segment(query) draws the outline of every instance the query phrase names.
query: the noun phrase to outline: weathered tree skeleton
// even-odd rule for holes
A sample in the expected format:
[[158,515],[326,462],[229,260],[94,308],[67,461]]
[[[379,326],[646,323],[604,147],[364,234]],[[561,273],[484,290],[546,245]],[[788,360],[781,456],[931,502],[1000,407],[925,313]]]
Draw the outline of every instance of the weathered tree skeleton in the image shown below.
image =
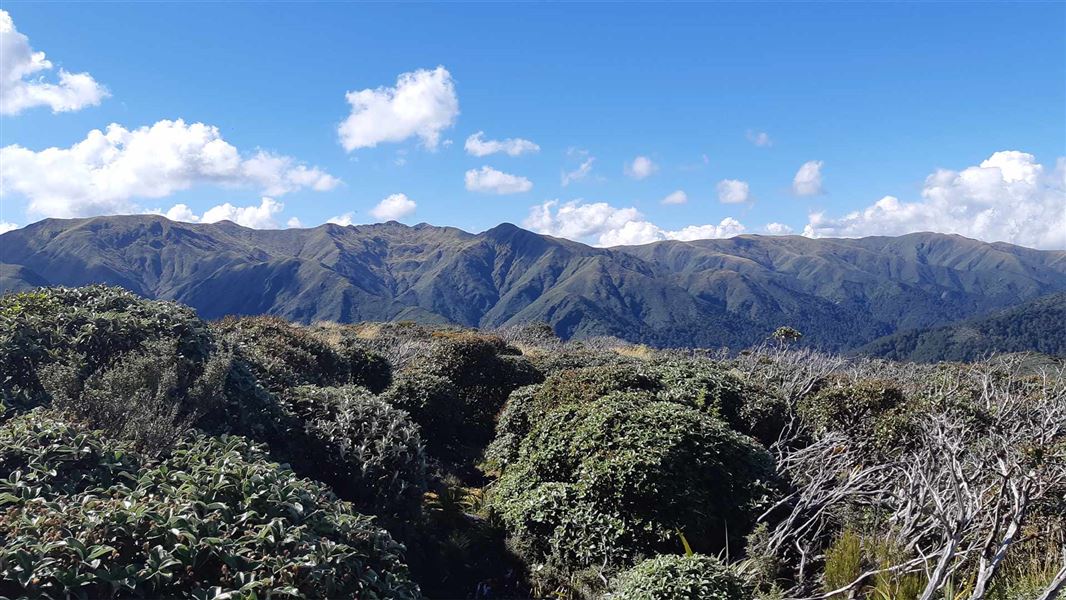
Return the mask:
[[[927,583],[920,600],[930,600],[952,580],[968,582],[969,600],[984,598],[1011,551],[1026,539],[1024,531],[1036,506],[1066,489],[1066,373],[1062,370],[1024,377],[1012,359],[965,366],[903,370],[880,362],[843,364],[811,353],[789,359],[769,349],[761,358],[764,378],[778,378],[777,387],[794,407],[800,397],[814,389],[814,380],[832,372],[867,377],[880,370],[893,369],[892,379],[906,381],[908,395],[923,394],[931,408],[904,449],[879,456],[868,440],[853,439],[840,431],[814,437],[815,441],[799,448],[797,442],[805,432],[798,420],[775,447],[779,472],[792,483],[792,491],[759,518],[770,526],[764,547],[751,551],[777,557],[794,566],[792,598],[815,599],[852,596],[877,573],[924,573]],[[863,573],[850,584],[824,594],[811,593],[819,588],[813,564],[823,560],[827,541],[839,529],[844,508],[877,511],[908,558]],[[1043,592],[1042,600],[1056,598],[1066,586],[1066,565]],[[961,408],[962,400],[978,405],[987,418],[982,421]]]

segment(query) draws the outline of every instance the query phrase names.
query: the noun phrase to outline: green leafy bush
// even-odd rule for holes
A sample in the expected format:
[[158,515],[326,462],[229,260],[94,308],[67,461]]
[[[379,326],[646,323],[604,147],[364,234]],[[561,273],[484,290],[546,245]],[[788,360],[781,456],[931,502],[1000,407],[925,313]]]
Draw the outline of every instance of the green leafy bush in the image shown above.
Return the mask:
[[391,367],[385,355],[375,350],[373,342],[360,333],[365,331],[365,327],[328,322],[321,322],[313,325],[307,329],[310,334],[332,347],[347,367],[348,379],[340,383],[363,386],[378,394],[389,386],[392,378]]
[[354,386],[336,387],[302,386],[289,390],[282,400],[288,411],[303,423],[303,432],[294,432],[295,442],[288,458],[300,474],[328,483],[339,496],[356,504],[360,509],[376,514],[394,516],[417,514],[426,483],[426,461],[418,426],[413,423],[407,413],[374,396],[366,389]]
[[232,353],[216,352],[200,365],[182,355],[172,340],[158,340],[145,343],[142,347],[119,356],[108,366],[80,381],[76,369],[58,363],[40,368],[42,384],[52,397],[52,406],[68,412],[112,437],[132,441],[137,449],[148,452],[161,452],[167,449],[193,425],[204,422],[224,425],[228,423],[225,413],[227,408],[226,383],[232,364]]
[[61,379],[66,387],[77,389],[91,375],[110,366],[118,357],[141,349],[148,342],[166,340],[173,344],[174,352],[193,366],[201,366],[216,349],[208,327],[190,308],[170,302],[148,301],[120,288],[101,286],[89,286],[81,288],[51,288],[0,297],[0,398],[9,409],[8,416],[35,406],[48,404],[51,398],[41,379],[42,368],[55,365],[63,371]]
[[463,420],[464,408],[457,388],[449,379],[411,368],[398,374],[391,386],[379,396],[393,406],[409,413],[413,421],[419,425],[429,453],[436,457],[446,458],[451,455],[459,439]]
[[509,394],[516,388],[541,381],[542,377],[529,361],[514,355],[517,351],[509,347],[498,337],[463,333],[457,334],[449,333],[437,337],[431,351],[415,366],[428,373],[446,378],[456,386],[463,404],[463,425],[461,433],[461,442],[469,446],[483,448],[491,439],[496,416],[504,404]]
[[659,382],[637,369],[615,365],[607,365],[560,371],[548,376],[540,385],[519,388],[511,394],[499,416],[496,428],[496,437],[486,454],[488,468],[496,470],[515,460],[522,441],[539,419],[556,408],[568,405],[592,402],[612,392],[633,391],[657,391],[661,389]]
[[555,571],[572,573],[593,565],[624,567],[640,554],[676,550],[678,528],[699,548],[714,549],[724,544],[727,534],[738,543],[773,490],[774,468],[768,452],[752,440],[727,428],[721,421],[681,404],[658,401],[648,392],[616,392],[593,402],[563,406],[540,418],[521,445],[517,459],[505,468],[491,495],[491,505],[505,524],[516,550],[533,564],[545,564]]
[[691,556],[679,555],[664,555],[646,560],[616,577],[611,584],[612,591],[605,598],[612,600],[746,600],[753,598],[753,593],[742,579],[734,571],[714,557],[696,554]]
[[654,377],[650,376],[643,370],[624,365],[610,365],[583,368],[559,372],[545,379],[536,395],[541,413],[556,407],[572,404],[592,402],[611,392],[622,391],[645,391],[656,392],[662,389],[662,384]]
[[259,447],[238,437],[193,437],[179,443],[170,457],[160,461],[144,461],[95,432],[87,432],[54,420],[54,415],[38,410],[7,422],[0,430],[0,595],[52,598],[125,596],[202,598],[270,596],[384,598],[419,598],[419,589],[410,580],[402,558],[403,549],[387,533],[323,487],[267,460]]
[[327,344],[311,334],[307,330],[276,317],[263,316],[259,317],[225,318],[217,323],[216,327],[221,336],[235,345],[250,365],[259,382],[273,393],[280,393],[289,388],[301,385],[341,385],[346,383],[350,370],[342,357]]
[[669,360],[647,365],[604,365],[561,371],[548,375],[541,385],[520,389],[512,393],[498,418],[496,436],[486,454],[486,467],[496,471],[516,459],[521,440],[530,432],[531,424],[552,410],[562,406],[592,402],[612,392],[647,392],[659,400],[685,405],[725,421],[735,430],[754,437],[767,446],[776,441],[787,419],[787,408],[782,400],[717,365],[707,362]]
[[634,358],[623,356],[611,350],[603,350],[591,349],[582,347],[580,342],[570,342],[565,346],[558,348],[550,348],[529,353],[529,357],[534,366],[546,376],[562,371],[601,366],[620,366],[627,365],[633,368],[639,367],[643,361]]
[[724,420],[734,429],[757,439],[767,447],[776,442],[788,419],[787,406],[783,400],[761,388],[745,380],[739,375],[709,361],[679,360],[670,360],[657,363],[648,369],[649,375],[659,381],[662,387],[659,397],[664,400],[678,402],[698,408]]
[[537,395],[542,385],[531,385],[518,388],[511,393],[497,419],[496,436],[486,450],[483,468],[489,471],[498,472],[517,459],[522,441],[532,428],[538,417]]
[[801,400],[798,407],[801,418],[817,433],[832,431],[843,433],[860,442],[868,441],[887,449],[906,438],[906,433],[913,424],[916,406],[908,404],[902,390],[891,382],[879,379],[859,380],[837,379],[829,382],[816,393]]

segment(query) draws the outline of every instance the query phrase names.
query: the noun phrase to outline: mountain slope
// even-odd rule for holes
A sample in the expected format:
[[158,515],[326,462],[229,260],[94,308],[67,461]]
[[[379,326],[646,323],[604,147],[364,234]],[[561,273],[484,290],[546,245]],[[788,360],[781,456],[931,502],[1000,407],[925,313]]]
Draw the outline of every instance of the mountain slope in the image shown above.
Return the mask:
[[952,361],[971,361],[989,354],[1033,351],[1056,356],[1066,356],[1066,292],[1043,297],[988,315],[941,327],[901,332],[874,341],[860,348],[857,352],[896,360],[917,362]]
[[614,336],[657,345],[743,346],[759,341],[780,324],[802,329],[808,342],[826,349],[850,349],[901,330],[943,325],[1066,289],[1066,253],[1039,251],[936,234],[849,240],[754,236],[604,249],[536,234],[507,223],[477,235],[446,227],[391,223],[346,227],[329,224],[310,229],[252,230],[227,222],[211,224],[176,223],[159,216],[141,215],[42,221],[0,236],[0,283],[4,292],[43,284],[80,285],[99,282],[120,285],[147,297],[182,301],[209,319],[231,314],[274,314],[298,321],[414,320],[487,327],[546,320],[564,337]]

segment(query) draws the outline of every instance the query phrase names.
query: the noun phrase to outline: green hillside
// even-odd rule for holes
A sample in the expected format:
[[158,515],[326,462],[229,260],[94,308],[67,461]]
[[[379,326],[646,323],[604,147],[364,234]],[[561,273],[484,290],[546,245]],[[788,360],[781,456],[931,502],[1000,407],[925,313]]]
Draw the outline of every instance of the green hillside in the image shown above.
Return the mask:
[[1066,356],[1066,294],[1059,293],[1047,296],[985,316],[942,327],[898,333],[875,341],[861,348],[856,352],[901,361],[931,362],[940,361],[972,361],[994,353],[1037,352],[1055,356]]
[[0,235],[0,253],[6,263],[0,281],[8,292],[41,285],[116,284],[148,298],[175,300],[193,307],[202,317],[269,314],[304,323],[325,320],[345,322],[402,320],[490,328],[533,322],[547,322],[560,337],[580,339],[610,336],[661,347],[694,346],[743,348],[762,341],[777,327],[787,324],[804,332],[804,343],[826,350],[849,350],[899,331],[940,326],[1066,290],[1066,254],[977,241],[952,235],[912,234],[895,238],[829,239],[753,236],[603,249],[541,235],[505,223],[480,234],[422,224],[412,227],[394,223],[343,227],[329,224],[310,229],[252,230],[227,222],[188,225],[149,214],[66,220],[49,219]]

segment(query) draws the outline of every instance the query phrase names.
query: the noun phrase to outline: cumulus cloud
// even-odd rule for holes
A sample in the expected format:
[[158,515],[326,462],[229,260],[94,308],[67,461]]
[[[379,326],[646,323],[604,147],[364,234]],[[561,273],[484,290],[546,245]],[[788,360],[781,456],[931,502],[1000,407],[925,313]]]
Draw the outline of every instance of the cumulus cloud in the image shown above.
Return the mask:
[[804,163],[799,169],[794,177],[793,184],[793,192],[798,195],[803,196],[811,196],[823,193],[821,169],[823,162],[814,160]]
[[467,153],[473,156],[482,157],[497,153],[504,153],[510,156],[519,156],[526,153],[534,153],[539,152],[540,148],[535,142],[520,138],[510,138],[502,140],[483,140],[484,131],[479,131],[468,137],[464,146]]
[[524,177],[510,174],[496,170],[488,166],[483,166],[480,170],[476,169],[468,170],[465,174],[465,186],[467,190],[476,192],[491,193],[502,195],[526,192],[532,189],[533,183],[528,179]]
[[857,237],[871,235],[897,235],[919,231],[954,233],[986,241],[1001,241],[1043,249],[1066,249],[1066,158],[1059,158],[1054,168],[1048,170],[1031,154],[1018,151],[999,151],[979,164],[957,171],[940,168],[926,178],[920,200],[908,203],[892,196],[885,196],[870,206],[838,218],[829,217],[822,213],[811,214],[803,234],[812,237]]
[[773,145],[773,141],[767,132],[748,130],[746,136],[749,142],[758,147],[768,147]]
[[0,234],[2,234],[19,228],[20,226],[14,223],[2,221],[0,221]]
[[27,36],[17,30],[9,13],[0,9],[0,115],[16,115],[29,108],[47,106],[54,112],[76,111],[87,106],[97,105],[109,94],[106,88],[97,82],[87,73],[71,73],[61,68],[58,72],[58,83],[48,83],[38,74],[54,67],[43,52],[34,51]]
[[242,226],[257,229],[270,229],[279,227],[273,218],[283,210],[284,205],[268,197],[263,197],[259,205],[239,207],[226,203],[208,209],[201,218],[202,223],[212,223],[227,220]]
[[765,228],[766,232],[771,235],[788,235],[793,233],[793,229],[788,225],[776,222],[773,222],[766,225]]
[[294,216],[287,220],[286,225],[289,228],[302,228],[303,225],[299,218]]
[[165,120],[132,131],[113,123],[104,131],[92,130],[85,139],[67,148],[53,147],[36,152],[14,144],[0,148],[0,192],[24,195],[29,200],[28,213],[47,217],[72,217],[142,211],[133,200],[139,198],[159,198],[201,184],[256,188],[260,193],[275,196],[305,188],[320,191],[333,189],[340,181],[319,169],[300,164],[290,157],[259,151],[249,157],[242,157],[238,150],[222,138],[218,128],[200,123],[187,124],[181,119],[173,121]]
[[687,194],[682,190],[677,190],[664,197],[661,201],[662,204],[667,205],[678,205],[686,203],[688,200]]
[[564,187],[575,181],[586,179],[591,172],[592,166],[595,160],[595,157],[588,157],[575,169],[571,171],[563,171],[561,178],[561,185]]
[[377,219],[385,221],[392,220],[397,220],[414,213],[417,207],[416,202],[410,199],[404,194],[400,193],[390,195],[378,203],[374,208],[370,210],[370,214]]
[[725,179],[718,182],[716,187],[718,196],[720,202],[730,204],[736,204],[748,202],[750,196],[749,185],[747,182],[733,179]]
[[[223,221],[230,221],[245,227],[260,229],[271,229],[278,228],[278,224],[274,218],[284,210],[284,204],[269,197],[262,197],[259,205],[237,206],[227,202],[210,208],[201,215],[196,215],[194,211],[184,204],[176,204],[164,213],[159,210],[146,211],[152,214],[161,214],[170,220],[197,223],[213,223]],[[295,217],[288,221],[291,227]],[[300,222],[296,220],[297,227]]]
[[650,159],[644,156],[637,156],[632,162],[626,165],[625,169],[625,173],[630,177],[637,180],[642,180],[652,175],[658,170],[658,166]]
[[350,211],[330,218],[325,222],[342,226],[348,226],[353,225],[354,213]]
[[168,219],[173,221],[190,222],[199,222],[200,218],[190,207],[183,203],[180,203],[173,206],[163,214]]
[[459,113],[459,104],[452,76],[442,65],[432,70],[421,70],[400,74],[394,87],[384,87],[347,92],[346,99],[351,106],[351,114],[338,126],[338,134],[342,145],[349,152],[362,148],[373,147],[386,142],[398,142],[417,136],[426,148],[436,149],[440,141],[441,132],[452,126]]
[[554,200],[533,207],[523,223],[525,227],[537,232],[584,242],[600,246],[634,245],[666,240],[690,240],[729,237],[742,233],[745,229],[741,223],[729,216],[716,225],[712,224],[688,226],[678,230],[666,230],[645,219],[644,215],[632,207],[618,208],[605,203],[585,203],[574,201],[564,203]]

